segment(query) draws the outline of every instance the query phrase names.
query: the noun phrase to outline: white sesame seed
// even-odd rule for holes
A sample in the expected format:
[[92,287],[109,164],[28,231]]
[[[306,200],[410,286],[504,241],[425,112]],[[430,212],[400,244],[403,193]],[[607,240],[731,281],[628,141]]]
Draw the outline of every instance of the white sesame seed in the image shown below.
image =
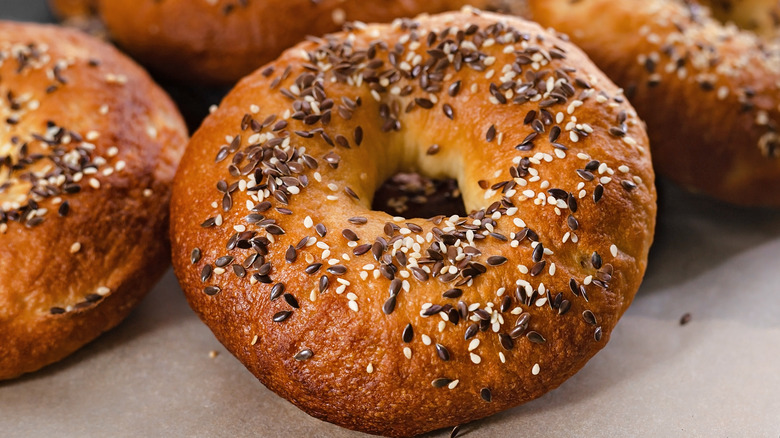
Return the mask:
[[430,337],[428,335],[424,334],[421,337],[422,341],[424,345],[431,345],[432,341]]
[[407,359],[411,359],[412,355],[412,350],[408,347],[404,347],[403,351],[405,356]]
[[348,301],[348,304],[349,308],[355,312],[358,312],[359,309],[356,301]]
[[470,353],[470,357],[471,361],[475,364],[477,364],[481,363],[481,358],[479,355],[472,353]]
[[532,368],[532,374],[534,375],[538,375],[540,371],[540,366],[537,362]]
[[96,293],[101,296],[106,296],[111,293],[111,291],[108,287],[104,286],[102,286],[97,288]]
[[480,344],[480,340],[476,338],[475,338],[471,340],[468,347],[468,351],[472,351],[476,349]]
[[370,362],[367,366],[366,371],[368,374],[372,374],[374,370],[373,364],[371,363]]
[[610,247],[610,251],[613,257],[617,257],[618,253],[618,249],[616,245],[614,244],[613,243]]
[[76,242],[72,244],[70,248],[70,253],[73,254],[77,253],[81,250],[82,246],[80,242]]

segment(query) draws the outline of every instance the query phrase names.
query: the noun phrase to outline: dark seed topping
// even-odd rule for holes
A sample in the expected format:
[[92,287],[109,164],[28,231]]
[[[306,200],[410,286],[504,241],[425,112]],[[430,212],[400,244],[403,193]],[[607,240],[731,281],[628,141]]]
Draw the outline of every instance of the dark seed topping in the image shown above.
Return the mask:
[[70,206],[68,202],[69,201],[66,201],[62,203],[58,209],[58,212],[59,216],[63,217],[67,216],[70,210]]
[[453,288],[446,291],[441,295],[445,298],[450,298],[455,299],[461,297],[463,293],[462,289],[457,288]]
[[509,335],[502,333],[499,336],[500,343],[504,349],[508,350],[512,350],[514,347],[514,343],[512,339]]
[[195,264],[199,262],[202,256],[200,248],[196,248],[192,250],[190,259],[192,264]]
[[410,322],[409,324],[407,324],[403,331],[402,335],[402,339],[404,343],[408,343],[412,341],[414,334],[413,328]]
[[465,340],[468,340],[473,337],[478,333],[479,329],[479,325],[475,323],[469,326],[465,332],[464,337]]
[[595,203],[597,203],[602,199],[604,192],[604,186],[600,184],[594,189],[593,198]]
[[415,98],[414,101],[417,105],[425,109],[429,109],[433,108],[434,105],[432,101],[428,99],[424,98]]
[[429,278],[428,274],[423,270],[417,267],[411,267],[410,270],[411,270],[414,277],[418,280],[422,282],[426,282]]
[[482,388],[480,391],[480,395],[483,400],[488,403],[492,402],[492,394],[490,389],[488,388]]
[[213,269],[210,265],[206,265],[202,268],[200,277],[202,282],[206,282],[211,276],[212,275]]
[[450,354],[447,348],[442,345],[437,343],[435,346],[438,355],[441,360],[445,361],[449,361],[450,359]]
[[452,107],[448,104],[444,104],[443,107],[443,111],[446,117],[447,117],[452,120],[454,119],[454,112]]
[[396,299],[397,295],[393,294],[385,301],[382,307],[383,312],[388,315],[392,314],[395,308],[396,304]]
[[282,322],[289,318],[292,314],[293,312],[291,311],[286,310],[278,312],[273,316],[272,320],[275,322]]
[[434,155],[438,153],[440,149],[440,147],[438,144],[434,144],[427,149],[426,154],[429,155]]
[[284,293],[285,288],[284,284],[280,283],[276,283],[272,288],[270,295],[270,300],[273,301],[275,300]]
[[204,293],[207,295],[211,296],[215,295],[221,291],[221,290],[222,289],[217,286],[209,286],[205,288],[204,289]]
[[364,254],[370,251],[372,246],[371,244],[363,244],[353,248],[353,253],[355,256],[359,256]]
[[353,231],[349,229],[344,229],[342,232],[342,236],[346,239],[350,241],[355,241],[359,240],[357,234]]
[[591,172],[586,170],[580,169],[579,168],[576,172],[583,180],[588,181],[592,181],[595,177]]
[[540,262],[542,259],[544,252],[544,248],[543,244],[539,243],[535,247],[532,253],[532,261],[535,262]]
[[540,274],[544,269],[546,265],[546,260],[542,260],[534,265],[529,272],[532,277],[534,277]]
[[347,271],[347,267],[343,265],[335,265],[328,268],[327,267],[327,272],[328,272],[335,275],[344,275]]
[[224,256],[219,258],[215,261],[215,265],[218,267],[222,267],[226,266],[231,263],[234,259],[234,257],[230,256]]
[[295,360],[300,361],[304,361],[310,359],[313,355],[313,353],[311,349],[306,348],[298,352],[294,357]]
[[495,138],[496,134],[496,130],[495,125],[491,125],[488,130],[486,134],[486,141],[488,142],[492,142]]
[[594,252],[591,257],[591,262],[592,266],[596,269],[600,269],[602,266],[602,259],[600,255],[596,252]]
[[459,80],[448,87],[448,93],[451,97],[455,97],[459,92],[461,87],[461,81]]
[[595,316],[592,311],[588,310],[585,310],[582,314],[583,318],[588,324],[594,325],[598,324]]
[[444,387],[448,385],[452,382],[452,380],[447,378],[438,378],[434,380],[431,382],[432,386],[436,388],[440,388]]
[[294,246],[290,245],[287,250],[285,254],[285,260],[289,263],[294,263],[297,258],[297,252]]
[[596,328],[594,332],[594,338],[596,342],[599,342],[602,338],[603,334],[602,327],[601,328],[600,326]]
[[300,307],[298,300],[292,295],[286,292],[283,296],[284,300],[288,303],[287,304],[296,309]]
[[546,340],[542,335],[535,331],[531,331],[525,336],[532,342],[538,344],[543,344],[547,341]]
[[327,229],[326,228],[323,224],[319,223],[320,224],[315,225],[315,230],[320,237],[325,237],[327,233]]
[[510,329],[509,336],[513,339],[517,339],[521,337],[527,328],[526,326],[514,326],[511,331]]
[[503,256],[492,256],[487,259],[487,264],[491,266],[498,266],[502,265],[507,262],[507,258]]
[[401,280],[396,278],[391,281],[390,284],[389,288],[389,292],[391,296],[397,295],[400,291],[402,286],[402,282]]
[[319,270],[322,266],[322,263],[312,263],[305,268],[305,272],[310,275],[311,275],[319,271]]

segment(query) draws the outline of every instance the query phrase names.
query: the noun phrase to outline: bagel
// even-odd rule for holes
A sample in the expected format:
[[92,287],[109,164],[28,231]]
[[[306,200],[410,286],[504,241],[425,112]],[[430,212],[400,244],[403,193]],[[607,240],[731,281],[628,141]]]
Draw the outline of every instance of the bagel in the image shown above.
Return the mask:
[[[406,436],[478,419],[541,396],[575,373],[606,343],[615,324],[630,303],[644,273],[655,224],[654,175],[644,126],[616,86],[575,46],[522,19],[467,8],[459,12],[394,21],[391,25],[352,25],[343,32],[305,42],[284,52],[281,57],[242,80],[203,124],[189,144],[174,183],[171,224],[175,271],[192,308],[222,342],[263,384],[313,416],[350,428],[375,434]],[[400,218],[370,209],[375,189],[395,172],[415,170],[430,178],[456,178],[469,217]]]
[[[397,17],[413,16],[425,12],[441,12],[470,4],[483,6],[499,0],[388,0],[373,2],[358,0],[165,0],[51,0],[54,4],[54,10],[66,13],[60,17],[68,17],[67,12],[79,13],[89,10],[85,5],[92,4],[111,37],[125,50],[151,68],[175,79],[197,84],[230,85],[276,57],[285,49],[301,41],[308,35],[320,35],[339,30],[346,21],[389,21]],[[56,7],[61,2],[83,4],[82,8]]]
[[108,45],[77,31],[41,25],[0,22],[0,150],[0,278],[0,380],[36,370],[63,358],[121,321],[159,278],[168,266],[167,212],[173,175],[188,136],[175,106],[138,66]]
[[778,30],[780,27],[780,1],[776,0],[698,0],[701,4],[709,7],[712,11],[714,17],[725,23],[733,23],[742,28],[747,30],[751,30],[763,37],[772,39],[778,37]]
[[568,0],[531,0],[528,5],[531,19],[566,33],[619,85],[625,88],[628,97],[648,126],[656,171],[686,188],[736,204],[752,206],[780,206],[780,74],[780,51],[764,45],[755,34],[722,25],[711,18],[706,8],[690,7],[668,0],[583,0],[573,3]]

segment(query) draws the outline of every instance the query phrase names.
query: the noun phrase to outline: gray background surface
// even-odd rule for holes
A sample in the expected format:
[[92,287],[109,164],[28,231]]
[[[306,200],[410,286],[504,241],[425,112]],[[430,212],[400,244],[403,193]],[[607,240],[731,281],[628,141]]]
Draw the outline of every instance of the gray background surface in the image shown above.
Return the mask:
[[[647,276],[635,302],[613,334],[612,342],[573,378],[543,398],[463,428],[466,436],[585,436],[594,437],[655,436],[780,437],[780,213],[763,210],[743,210],[682,193],[662,183],[659,224]],[[173,276],[170,272],[126,322],[64,361],[21,379],[0,383],[0,436],[19,437],[114,437],[181,436],[347,437],[362,436],[313,419],[264,388],[224,349],[190,311]],[[41,0],[0,0],[0,17],[41,21],[51,20]],[[694,319],[686,326],[679,326],[680,316],[690,311]],[[214,359],[208,355],[213,349],[220,354]],[[432,436],[448,436],[444,430]]]

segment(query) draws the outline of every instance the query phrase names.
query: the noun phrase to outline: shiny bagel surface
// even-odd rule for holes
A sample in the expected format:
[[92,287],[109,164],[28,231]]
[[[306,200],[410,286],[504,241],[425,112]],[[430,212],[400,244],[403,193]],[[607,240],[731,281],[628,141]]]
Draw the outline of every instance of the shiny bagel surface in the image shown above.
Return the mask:
[[[391,25],[352,25],[344,32],[300,44],[240,82],[192,138],[174,183],[171,226],[175,271],[191,305],[220,341],[266,386],[314,416],[356,430],[392,436],[408,436],[481,418],[541,396],[571,376],[604,346],[641,282],[655,225],[654,177],[645,129],[617,87],[573,45],[520,18],[469,10],[396,21]],[[457,178],[469,217],[399,218],[369,209],[377,186],[398,171],[416,171],[433,178]]]
[[0,380],[15,377],[63,358],[121,321],[164,272],[168,264],[167,217],[171,181],[188,136],[175,106],[138,66],[108,45],[76,31],[41,25],[0,22],[0,90],[2,94],[0,132],[0,285]]
[[[372,1],[350,0],[75,0],[51,0],[67,4],[58,8],[66,18],[68,11],[88,10],[90,4],[108,30],[108,34],[125,50],[144,64],[175,79],[196,84],[231,85],[260,66],[274,59],[284,50],[303,40],[309,35],[320,35],[338,30],[348,21],[387,22],[398,17],[409,17],[425,12],[440,12],[459,8],[466,4],[481,6],[500,2],[496,0],[390,0]],[[72,4],[81,2],[82,8],[77,8]]]
[[736,204],[752,206],[780,206],[780,47],[766,43],[754,33],[725,26],[711,18],[708,9],[671,0],[584,0],[573,3],[568,0],[529,0],[530,18],[569,35],[611,79],[626,89],[626,94],[648,126],[656,171],[689,189]]

